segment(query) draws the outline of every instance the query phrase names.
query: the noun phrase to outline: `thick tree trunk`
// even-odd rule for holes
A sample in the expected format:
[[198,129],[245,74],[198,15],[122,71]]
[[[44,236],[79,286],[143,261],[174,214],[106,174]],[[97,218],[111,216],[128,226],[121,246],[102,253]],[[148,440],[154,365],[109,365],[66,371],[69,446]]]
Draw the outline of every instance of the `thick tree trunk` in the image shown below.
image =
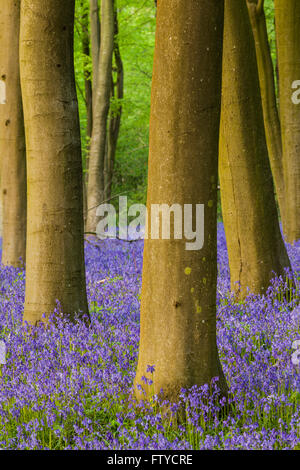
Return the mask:
[[[195,227],[195,204],[205,204],[204,245],[200,251],[186,251],[185,240],[145,239],[142,290],[140,344],[138,364],[135,382],[135,390],[137,398],[143,398],[138,389],[139,384],[144,388],[148,396],[159,392],[162,387],[168,399],[177,399],[181,388],[209,383],[213,377],[219,376],[222,391],[226,394],[226,385],[219,360],[216,341],[217,215],[218,142],[220,111],[223,11],[223,2],[218,0],[166,0],[158,2],[156,39],[151,103],[148,196],[147,206],[150,214],[152,204],[194,204],[193,222]],[[154,380],[153,385],[145,386],[142,375]],[[155,365],[155,374],[147,373],[147,365]]]
[[0,134],[1,184],[3,211],[3,228],[2,261],[3,265],[21,266],[25,261],[26,239],[26,158],[24,128],[19,69],[19,39],[20,17],[20,0],[0,0],[0,80],[3,95],[0,100]]
[[63,314],[73,319],[76,314],[88,314],[86,293],[83,242],[83,212],[81,148],[78,109],[74,77],[73,50],[74,0],[21,0],[20,66],[27,149],[28,216],[26,257],[27,261],[24,321],[34,324],[43,320],[43,313],[47,317],[55,309],[57,300],[60,302]]
[[87,196],[88,204],[88,210],[86,228],[86,232],[95,232],[97,223],[96,208],[105,200],[104,173],[104,165],[107,142],[107,124],[110,102],[112,62],[114,39],[114,0],[102,0],[101,7],[101,41],[96,90],[93,99],[93,127],[90,151],[89,167],[88,188]]
[[109,200],[111,197],[111,192],[115,159],[117,144],[121,122],[122,108],[122,100],[124,96],[124,70],[118,40],[118,36],[119,30],[117,12],[115,7],[114,22],[115,27],[114,42],[114,53],[117,76],[115,84],[112,76],[112,96],[117,98],[118,106],[111,110],[109,119],[108,132],[108,141],[107,150],[105,158],[105,169],[104,173],[105,181],[105,200]]
[[276,35],[278,52],[280,113],[283,153],[283,162],[285,185],[286,211],[287,221],[287,240],[292,243],[300,239],[300,130],[300,104],[294,104],[291,98],[294,91],[292,87],[293,82],[300,79],[300,4],[299,0],[275,0]]
[[242,298],[247,294],[247,288],[256,293],[265,291],[275,273],[279,275],[284,274],[284,268],[290,266],[286,250],[281,236],[275,200],[273,183],[266,143],[255,49],[246,3],[233,0],[225,0],[225,10],[222,105],[220,141],[220,177],[222,208],[228,249],[232,289],[238,291]]
[[279,115],[277,107],[274,72],[270,48],[268,38],[266,19],[263,6],[264,2],[260,0],[247,0],[247,4],[254,37],[262,101],[266,139],[269,156],[277,198],[284,230],[286,225],[285,218],[285,199],[284,180],[282,156],[282,150],[281,133]]

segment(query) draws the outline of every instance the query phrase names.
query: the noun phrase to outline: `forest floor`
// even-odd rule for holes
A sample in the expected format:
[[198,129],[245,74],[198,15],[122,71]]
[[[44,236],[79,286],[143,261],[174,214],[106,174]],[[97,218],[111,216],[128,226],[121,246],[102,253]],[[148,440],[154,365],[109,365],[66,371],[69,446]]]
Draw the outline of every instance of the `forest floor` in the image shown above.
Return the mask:
[[[216,404],[217,386],[216,382],[214,399],[207,399],[207,386],[182,392],[180,400],[185,406],[187,420],[178,426],[172,417],[164,415],[162,404],[157,400],[137,406],[131,398],[131,394],[137,359],[139,336],[139,315],[143,242],[128,243],[116,240],[96,242],[97,246],[86,243],[86,263],[88,295],[92,321],[89,328],[82,322],[71,324],[59,318],[46,329],[39,327],[34,335],[21,323],[24,299],[25,271],[1,266],[0,272],[0,339],[6,342],[8,362],[0,368],[0,449],[266,449],[300,449],[300,372],[292,362],[293,342],[300,339],[300,318],[299,295],[286,299],[282,293],[283,281],[276,280],[265,296],[250,296],[242,303],[235,303],[229,289],[228,261],[223,226],[219,223],[218,244],[218,311],[217,315],[218,345],[223,368],[230,388],[230,413],[224,417],[218,412],[223,403]],[[300,277],[300,244],[288,248],[298,286]],[[173,404],[174,417],[179,405]]]

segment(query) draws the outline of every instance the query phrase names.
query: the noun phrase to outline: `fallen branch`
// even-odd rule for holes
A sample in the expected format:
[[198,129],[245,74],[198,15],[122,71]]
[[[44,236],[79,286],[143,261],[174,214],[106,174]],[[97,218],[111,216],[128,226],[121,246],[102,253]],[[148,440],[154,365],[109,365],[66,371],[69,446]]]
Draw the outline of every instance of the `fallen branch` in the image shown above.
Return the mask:
[[[141,241],[141,239],[131,240],[126,239],[122,239],[117,235],[113,237],[109,237],[109,236],[105,239],[115,239],[129,243],[131,243]],[[84,235],[90,235],[97,236],[97,233],[95,232],[84,232]],[[93,244],[92,244],[86,237],[85,239],[86,241],[95,246],[98,246]],[[104,241],[102,238],[101,241]]]

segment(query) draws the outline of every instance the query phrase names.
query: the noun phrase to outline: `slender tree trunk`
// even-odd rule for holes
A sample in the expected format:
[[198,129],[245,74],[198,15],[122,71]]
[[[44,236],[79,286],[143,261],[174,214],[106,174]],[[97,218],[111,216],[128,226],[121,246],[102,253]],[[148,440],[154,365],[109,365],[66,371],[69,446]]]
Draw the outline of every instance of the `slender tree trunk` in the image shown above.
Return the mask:
[[81,148],[78,109],[74,77],[73,52],[74,0],[22,0],[21,8],[20,59],[21,79],[27,148],[28,206],[27,245],[26,249],[27,263],[24,321],[34,324],[43,320],[43,313],[47,317],[55,308],[58,299],[63,313],[73,319],[76,314],[88,314],[86,293],[83,242],[83,213]]
[[[211,382],[212,377],[219,376],[222,391],[226,394],[226,385],[218,355],[216,341],[217,216],[218,143],[220,111],[223,14],[223,2],[218,0],[203,1],[197,0],[166,0],[158,2],[156,39],[151,103],[149,164],[147,208],[149,215],[153,204],[194,204],[193,224],[195,228],[195,204],[205,204],[204,245],[201,250],[194,251],[186,250],[185,239],[145,239],[142,290],[140,344],[138,364],[135,382],[135,391],[138,398],[143,398],[138,389],[139,383],[145,390],[146,394],[159,393],[162,387],[167,398],[177,400],[180,389]],[[143,375],[155,382],[147,387],[142,380]],[[147,365],[155,365],[155,374],[147,373]]]
[[[85,65],[84,73],[85,93],[85,100],[87,121],[86,130],[87,143],[86,147],[86,151],[84,160],[85,166],[84,168],[85,172],[85,176],[83,179],[83,198],[84,216],[84,220],[86,223],[87,213],[87,188],[86,188],[88,181],[89,153],[91,135],[92,135],[93,116],[92,95],[92,84],[90,74],[88,70],[86,70],[86,62]],[[85,59],[90,56],[90,39],[88,19],[88,14],[84,12],[81,19],[81,31],[82,49]],[[84,2],[82,2],[81,6],[84,7]]]
[[21,266],[25,261],[26,237],[26,158],[24,128],[19,69],[19,39],[20,17],[20,0],[0,0],[0,78],[3,96],[0,100],[0,144],[1,166],[1,183],[3,210],[3,230],[2,261],[3,265]]
[[101,31],[100,22],[100,15],[98,3],[98,0],[90,0],[90,17],[91,39],[91,49],[92,59],[93,81],[93,90],[96,90],[97,82],[97,76],[99,59],[100,47],[100,35]]
[[[276,20],[274,15],[274,22],[275,38],[276,56],[275,72],[277,88],[277,106],[279,102],[279,96],[280,92],[279,87],[279,77],[278,60],[278,46],[277,41],[276,24]],[[279,117],[280,119],[280,116]]]
[[247,294],[247,287],[252,292],[263,292],[269,285],[270,279],[274,276],[273,272],[279,275],[284,274],[284,268],[290,266],[286,250],[281,236],[275,200],[273,183],[266,143],[261,99],[254,43],[246,3],[233,0],[225,0],[225,10],[222,105],[220,141],[220,176],[222,209],[228,249],[232,289],[238,291],[242,298]]
[[300,4],[299,0],[275,0],[275,7],[276,29],[278,52],[280,111],[283,153],[283,162],[285,185],[286,211],[287,221],[287,240],[292,243],[300,239],[300,158],[299,154],[300,150],[300,105],[292,103],[292,95],[294,91],[292,87],[293,82],[300,79]]
[[[100,15],[98,3],[98,0],[90,0],[90,44],[89,48],[91,53],[92,61],[92,83],[91,96],[92,100],[91,105],[87,112],[89,116],[88,123],[88,134],[89,140],[91,141],[92,134],[93,124],[93,112],[94,114],[93,105],[93,98],[96,93],[97,77],[98,67],[99,63],[100,45]],[[87,221],[87,189],[89,172],[90,142],[89,143],[88,149],[86,157],[86,176],[84,180],[84,214],[85,226]],[[86,93],[91,91],[86,88]]]
[[266,139],[270,162],[283,226],[284,230],[286,225],[285,218],[285,199],[284,180],[282,156],[282,150],[281,133],[279,116],[277,107],[274,72],[267,30],[266,19],[264,11],[264,1],[260,0],[247,0],[247,4],[254,37],[262,101]]
[[115,158],[120,127],[122,111],[122,100],[124,96],[124,70],[118,40],[118,32],[119,34],[117,11],[115,7],[114,22],[115,27],[114,42],[114,53],[117,76],[115,84],[112,76],[112,97],[117,98],[117,105],[110,112],[108,131],[108,142],[105,160],[105,199],[109,200],[111,196],[111,191]]
[[[89,73],[86,69],[84,72],[85,92],[85,96],[87,116],[87,126],[86,130],[87,136],[90,140],[92,133],[92,84]],[[84,14],[82,18],[82,47],[83,53],[86,57],[90,57],[90,38],[88,26],[88,15]]]
[[93,127],[90,152],[88,188],[87,199],[88,197],[87,232],[95,232],[97,223],[96,208],[105,200],[104,175],[104,165],[107,140],[107,124],[110,102],[112,62],[114,39],[114,0],[102,0],[101,7],[101,38],[100,55],[98,69],[96,92],[94,94],[93,111]]

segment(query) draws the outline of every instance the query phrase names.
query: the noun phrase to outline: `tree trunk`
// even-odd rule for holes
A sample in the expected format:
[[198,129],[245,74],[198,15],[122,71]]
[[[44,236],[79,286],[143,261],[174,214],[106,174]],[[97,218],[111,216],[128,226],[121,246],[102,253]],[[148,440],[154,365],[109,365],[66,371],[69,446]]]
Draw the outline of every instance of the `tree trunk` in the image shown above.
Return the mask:
[[286,225],[285,218],[285,201],[284,180],[282,156],[282,147],[280,123],[276,99],[275,81],[274,72],[270,48],[268,38],[266,20],[263,6],[265,2],[256,0],[247,0],[247,4],[254,37],[255,44],[262,103],[264,120],[266,139],[273,178],[278,200],[281,217],[284,230]]
[[[223,15],[223,2],[218,0],[203,1],[197,0],[166,0],[158,2],[156,39],[151,103],[148,190],[147,208],[149,215],[153,204],[194,204],[193,227],[195,227],[195,204],[205,204],[204,245],[201,250],[194,251],[186,250],[185,239],[145,239],[142,290],[140,344],[138,364],[135,382],[135,392],[138,399],[143,398],[137,386],[141,384],[148,396],[160,392],[161,387],[169,400],[177,399],[181,389],[210,382],[213,377],[219,376],[222,391],[226,394],[226,384],[219,360],[216,341],[217,214],[218,145],[220,110]],[[142,380],[142,375],[154,380],[153,385],[146,386]],[[155,374],[147,373],[147,365],[155,365]]]
[[236,290],[242,298],[246,296],[248,287],[251,292],[259,293],[265,291],[275,273],[279,275],[284,274],[284,268],[290,266],[286,250],[281,236],[275,200],[273,183],[266,143],[255,49],[246,3],[233,0],[225,0],[225,7],[222,105],[220,142],[220,178],[222,207],[229,257],[232,290]]
[[44,320],[43,313],[47,318],[55,308],[58,299],[64,315],[74,319],[76,315],[88,314],[85,279],[83,240],[83,212],[81,148],[78,109],[75,85],[73,57],[74,0],[21,0],[20,66],[27,149],[28,205],[27,246],[26,250],[27,260],[24,321],[34,324]]
[[117,11],[115,7],[114,22],[115,27],[114,40],[114,53],[117,77],[115,83],[112,76],[112,97],[117,100],[115,105],[110,112],[108,131],[108,141],[107,150],[105,158],[105,200],[110,200],[111,196],[111,191],[115,158],[120,127],[122,111],[122,102],[124,95],[124,70],[118,40],[118,36],[119,32],[118,23]]
[[93,74],[93,84],[92,86],[94,91],[96,90],[97,82],[97,75],[99,58],[100,46],[100,24],[99,11],[98,0],[90,0],[90,18],[91,40],[92,66]]
[[[87,118],[86,131],[87,142],[85,151],[84,166],[83,193],[84,220],[86,223],[87,213],[87,190],[86,186],[88,182],[89,153],[91,135],[92,135],[93,110],[92,105],[92,84],[90,74],[86,67],[86,58],[90,56],[90,38],[88,20],[88,15],[85,11],[81,18],[81,30],[82,50],[85,57],[84,70],[85,96],[86,114]],[[82,2],[81,5],[83,10],[84,6],[84,2]]]
[[287,240],[292,243],[300,239],[300,159],[299,155],[300,149],[300,105],[293,103],[292,98],[293,90],[292,86],[293,82],[300,79],[300,4],[299,0],[275,0],[276,33],[277,37],[279,75],[280,118],[282,135],[283,157],[283,163],[285,186],[286,209],[287,225]]
[[86,229],[87,232],[95,232],[97,223],[96,208],[103,202],[105,198],[104,194],[105,190],[104,185],[104,164],[107,140],[107,124],[110,102],[112,62],[114,39],[114,0],[102,0],[101,7],[101,42],[96,91],[93,100],[93,127],[90,152],[88,186],[88,191],[87,195],[88,201],[88,209]]
[[[85,93],[85,97],[87,117],[87,124],[86,133],[88,138],[91,139],[92,129],[92,83],[90,77],[90,73],[86,70],[84,70]],[[82,47],[83,53],[86,57],[90,57],[90,38],[88,24],[88,15],[85,13],[81,19],[82,21]]]
[[0,0],[0,41],[1,45],[0,52],[0,79],[3,95],[0,101],[0,143],[1,167],[1,184],[3,211],[3,230],[2,261],[3,265],[20,266],[25,262],[26,238],[26,155],[21,90],[20,86],[19,61],[20,0]]

